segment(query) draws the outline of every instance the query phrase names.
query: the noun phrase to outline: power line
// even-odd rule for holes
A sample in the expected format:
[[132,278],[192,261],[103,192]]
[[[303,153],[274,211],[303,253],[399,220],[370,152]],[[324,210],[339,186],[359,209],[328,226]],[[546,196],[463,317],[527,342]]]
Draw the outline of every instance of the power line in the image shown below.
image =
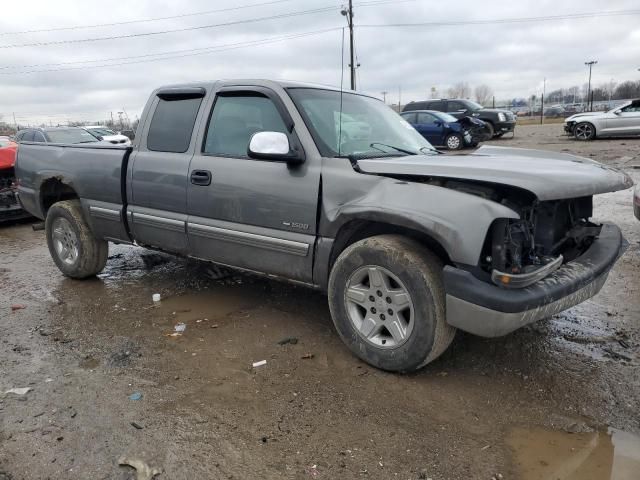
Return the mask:
[[119,60],[129,58],[134,60],[127,62],[111,63],[100,65],[93,65],[64,68],[41,69],[13,72],[0,72],[0,75],[12,75],[38,73],[62,71],[85,69],[110,67],[152,62],[214,53],[253,46],[258,46],[298,38],[326,33],[332,31],[340,30],[341,27],[328,28],[328,29],[306,32],[279,37],[275,37],[231,44],[208,47],[201,49],[196,49],[200,51],[186,50],[190,53],[178,54],[165,53],[149,54],[158,56],[161,55],[166,55],[159,58],[149,58],[142,60],[135,60],[137,58],[150,56],[144,55],[136,57],[123,57],[116,59]]
[[640,15],[640,10],[631,10],[609,11],[547,16],[510,18],[461,21],[447,21],[412,23],[378,24],[367,24],[359,25],[360,28],[364,27],[369,28],[398,27],[428,27],[451,26],[474,25],[500,24],[551,21],[601,17],[635,15]]
[[199,30],[214,28],[218,27],[252,23],[268,20],[279,19],[324,12],[335,11],[335,7],[326,7],[294,12],[286,13],[264,17],[260,17],[221,23],[167,30],[119,35],[78,39],[72,39],[21,44],[0,45],[0,49],[16,48],[57,45],[77,43],[95,42],[109,40],[143,37],[153,36],[171,33]]
[[[167,55],[177,55],[185,53],[189,53],[196,54],[200,52],[207,52],[211,50],[228,47],[245,46],[249,46],[263,42],[267,43],[310,35],[319,34],[339,29],[339,27],[334,27],[320,30],[304,32],[282,36],[274,37],[270,37],[254,40],[249,40],[242,42],[230,43],[198,48],[192,48],[169,51],[124,57],[123,56],[89,60],[80,60],[76,61],[33,64],[0,67],[0,70],[23,68],[58,67],[62,67],[70,65],[78,65],[92,63],[97,63],[135,59],[164,56]],[[0,72],[0,75],[19,73],[32,73],[30,72],[12,72],[6,73]],[[39,71],[50,71],[48,70],[36,70]]]
[[0,36],[26,34],[63,31],[97,28],[145,23],[196,16],[209,15],[207,14],[226,12],[261,6],[290,2],[294,0],[274,0],[270,1],[232,7],[176,15],[161,17],[155,17],[143,19],[98,24],[82,25],[63,27],[37,29],[9,32],[0,32]]
[[[221,23],[175,29],[110,36],[63,40],[18,44],[0,45],[0,49],[46,46],[68,44],[94,42],[110,40],[144,37],[173,33],[206,29],[227,26],[252,23],[268,20],[293,17],[303,15],[318,13],[323,13],[336,10],[334,6],[306,10],[286,13],[264,17],[260,17]],[[372,0],[374,1],[363,2],[359,5],[364,7],[381,5],[393,3],[402,3],[416,0]],[[39,30],[42,32],[68,29],[89,28],[100,26],[121,25],[129,22],[117,22],[112,24],[104,24],[88,26],[66,27],[62,27],[59,29],[49,29]],[[156,20],[200,15],[215,12],[215,11],[199,12],[170,17],[159,18]],[[275,1],[252,5],[252,6],[283,2],[292,0],[278,0]],[[154,21],[157,19],[150,19],[146,20],[141,20],[131,21],[131,23],[138,23],[146,21]],[[14,33],[33,33],[37,31],[16,32]],[[218,11],[233,10],[231,8]],[[237,9],[241,7],[234,7]]]

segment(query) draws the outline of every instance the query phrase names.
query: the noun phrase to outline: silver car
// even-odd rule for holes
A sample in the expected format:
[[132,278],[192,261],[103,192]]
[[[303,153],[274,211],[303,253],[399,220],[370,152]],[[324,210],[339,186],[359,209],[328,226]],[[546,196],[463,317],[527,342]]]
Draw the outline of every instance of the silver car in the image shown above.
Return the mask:
[[640,99],[636,99],[605,112],[593,112],[581,113],[568,117],[565,121],[564,129],[567,134],[581,141],[593,140],[597,137],[635,135],[640,135]]

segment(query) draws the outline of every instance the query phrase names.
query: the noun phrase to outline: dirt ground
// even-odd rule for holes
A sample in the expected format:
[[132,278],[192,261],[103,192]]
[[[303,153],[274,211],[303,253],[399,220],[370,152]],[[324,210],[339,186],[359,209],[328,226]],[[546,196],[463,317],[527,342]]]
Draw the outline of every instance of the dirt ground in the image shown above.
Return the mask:
[[[76,281],[64,278],[51,261],[42,231],[33,231],[29,223],[0,227],[0,480],[55,479],[134,479],[135,469],[117,464],[122,455],[162,470],[157,479],[525,479],[637,479],[640,466],[640,300],[640,224],[632,215],[630,190],[601,196],[596,200],[596,219],[618,222],[630,245],[600,294],[588,302],[500,339],[484,339],[460,333],[448,353],[415,375],[396,375],[378,371],[352,357],[334,332],[325,297],[310,290],[243,275],[223,276],[207,264],[174,258],[133,247],[111,245],[107,269],[96,280]],[[560,136],[561,125],[519,127],[514,139],[499,139],[494,144],[570,152],[624,167],[639,181],[640,138],[581,143]],[[187,326],[182,336],[169,336],[180,322]],[[9,388],[31,388],[27,394],[5,393]],[[160,293],[163,300],[154,307],[153,293]],[[252,362],[267,360],[266,365],[252,368]]]

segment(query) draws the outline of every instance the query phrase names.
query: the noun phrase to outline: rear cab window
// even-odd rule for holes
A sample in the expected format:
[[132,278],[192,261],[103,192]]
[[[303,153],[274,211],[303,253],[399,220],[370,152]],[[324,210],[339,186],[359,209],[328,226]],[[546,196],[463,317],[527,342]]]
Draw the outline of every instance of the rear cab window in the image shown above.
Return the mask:
[[182,98],[178,97],[167,99],[159,98],[150,125],[147,136],[147,148],[151,151],[182,153],[186,152],[189,147],[197,115],[202,101],[202,96],[195,98]]

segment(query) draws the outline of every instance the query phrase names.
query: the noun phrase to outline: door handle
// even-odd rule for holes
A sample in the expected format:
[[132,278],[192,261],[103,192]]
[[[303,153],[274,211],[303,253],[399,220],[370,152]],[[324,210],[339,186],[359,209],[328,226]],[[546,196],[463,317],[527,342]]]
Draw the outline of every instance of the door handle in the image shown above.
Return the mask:
[[210,171],[206,170],[193,170],[190,176],[190,180],[192,184],[202,186],[207,186],[211,184],[212,176]]

